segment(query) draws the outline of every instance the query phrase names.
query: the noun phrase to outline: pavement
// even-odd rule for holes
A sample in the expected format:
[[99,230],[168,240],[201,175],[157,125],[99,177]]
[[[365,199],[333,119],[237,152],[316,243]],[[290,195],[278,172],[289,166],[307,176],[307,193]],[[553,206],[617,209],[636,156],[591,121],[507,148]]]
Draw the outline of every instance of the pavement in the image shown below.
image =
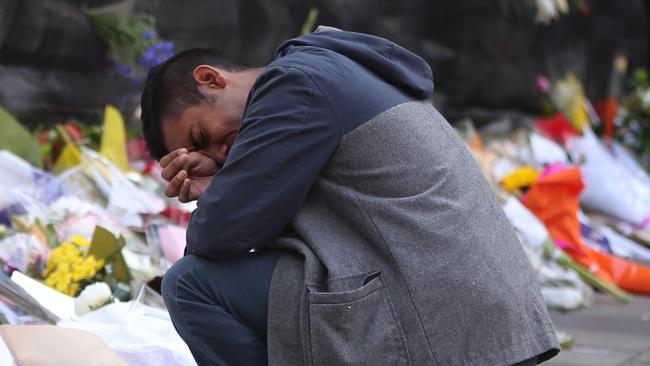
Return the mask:
[[570,312],[550,312],[556,327],[559,331],[565,331],[575,338],[573,345],[543,365],[547,366],[650,366],[650,296],[633,296],[629,304],[618,303],[615,299],[603,294],[595,294],[593,304],[588,307]]

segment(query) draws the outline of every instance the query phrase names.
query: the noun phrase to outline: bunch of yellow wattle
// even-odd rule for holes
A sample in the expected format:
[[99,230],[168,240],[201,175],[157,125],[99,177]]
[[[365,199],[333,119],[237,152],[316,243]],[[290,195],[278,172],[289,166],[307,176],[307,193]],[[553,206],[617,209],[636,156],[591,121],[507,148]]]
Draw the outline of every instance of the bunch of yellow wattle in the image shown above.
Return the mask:
[[88,242],[83,236],[73,236],[52,251],[47,262],[46,277],[44,283],[49,286],[61,292],[71,296],[76,296],[81,289],[81,282],[91,280],[104,266],[104,260],[97,260],[93,255],[86,255],[84,250],[90,246]]
[[501,186],[507,191],[511,193],[517,190],[520,190],[533,184],[537,181],[541,173],[540,171],[530,166],[525,166],[518,169],[507,175],[503,178],[501,182]]

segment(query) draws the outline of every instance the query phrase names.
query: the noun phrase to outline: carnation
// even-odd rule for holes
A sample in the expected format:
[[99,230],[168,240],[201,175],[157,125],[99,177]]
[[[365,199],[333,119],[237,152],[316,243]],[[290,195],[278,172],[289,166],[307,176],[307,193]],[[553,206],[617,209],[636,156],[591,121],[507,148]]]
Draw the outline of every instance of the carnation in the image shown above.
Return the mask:
[[89,312],[97,309],[104,305],[111,300],[112,296],[110,287],[105,282],[97,282],[90,285],[86,286],[75,300],[75,313],[80,316]]

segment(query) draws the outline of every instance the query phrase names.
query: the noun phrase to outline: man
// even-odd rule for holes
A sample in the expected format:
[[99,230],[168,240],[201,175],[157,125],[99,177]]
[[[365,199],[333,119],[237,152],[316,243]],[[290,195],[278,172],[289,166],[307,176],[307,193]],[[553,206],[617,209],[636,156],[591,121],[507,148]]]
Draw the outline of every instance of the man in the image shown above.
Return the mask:
[[153,154],[160,159],[164,178],[170,182],[165,193],[185,201],[199,199],[187,231],[187,255],[170,269],[163,281],[163,295],[175,326],[201,365],[465,365],[493,365],[534,364],[552,357],[559,351],[553,328],[521,246],[470,154],[448,123],[427,101],[433,90],[431,70],[422,59],[386,39],[321,27],[313,34],[293,39],[281,45],[273,62],[263,69],[249,69],[221,61],[210,49],[183,52],[151,72],[142,99],[144,135]]

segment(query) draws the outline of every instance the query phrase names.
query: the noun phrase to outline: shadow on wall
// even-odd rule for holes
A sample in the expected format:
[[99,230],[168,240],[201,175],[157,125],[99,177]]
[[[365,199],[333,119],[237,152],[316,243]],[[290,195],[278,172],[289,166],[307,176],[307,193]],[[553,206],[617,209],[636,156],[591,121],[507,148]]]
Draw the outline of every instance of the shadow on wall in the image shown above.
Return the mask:
[[628,56],[630,68],[646,65],[648,42],[646,1],[589,0],[589,15],[574,12],[546,26],[534,23],[535,0],[462,0],[456,1],[430,0],[393,1],[387,0],[319,0],[309,1],[287,0],[268,1],[260,0],[111,1],[53,0],[2,0],[0,6],[0,103],[28,125],[54,122],[71,117],[89,121],[98,120],[105,104],[110,103],[129,113],[137,105],[141,86],[118,77],[100,39],[94,34],[81,10],[84,5],[122,5],[136,12],[148,13],[156,16],[160,35],[175,42],[177,51],[194,47],[215,47],[231,58],[250,65],[263,65],[270,61],[276,48],[281,42],[298,34],[310,8],[317,7],[320,13],[317,23],[388,37],[421,55],[432,65],[436,87],[436,102],[450,118],[462,116],[468,108],[520,110],[525,113],[538,113],[535,77],[541,73],[555,78],[572,69],[584,82],[589,96],[595,99],[605,97],[614,55],[619,53]]

